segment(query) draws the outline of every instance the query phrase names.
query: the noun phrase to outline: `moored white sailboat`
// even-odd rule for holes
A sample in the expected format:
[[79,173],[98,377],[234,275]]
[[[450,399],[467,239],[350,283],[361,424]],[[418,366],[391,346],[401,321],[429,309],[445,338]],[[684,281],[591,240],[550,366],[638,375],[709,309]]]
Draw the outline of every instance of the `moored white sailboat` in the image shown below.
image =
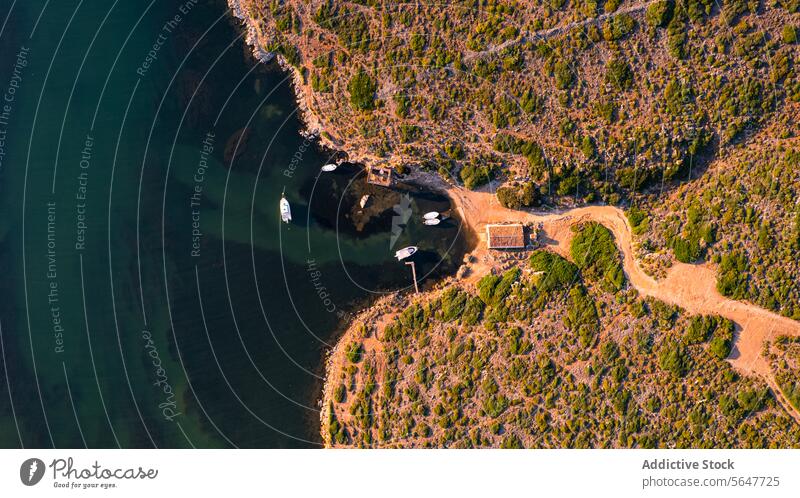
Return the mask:
[[282,192],[282,196],[279,204],[279,208],[282,221],[286,223],[291,222],[292,218],[290,205],[284,194]]

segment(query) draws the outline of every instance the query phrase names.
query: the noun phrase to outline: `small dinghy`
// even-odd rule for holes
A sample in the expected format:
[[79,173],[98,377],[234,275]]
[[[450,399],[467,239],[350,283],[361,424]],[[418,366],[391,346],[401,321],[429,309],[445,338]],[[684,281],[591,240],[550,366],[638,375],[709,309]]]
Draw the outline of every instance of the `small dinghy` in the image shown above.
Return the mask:
[[288,201],[282,193],[282,196],[279,205],[281,218],[283,222],[288,223],[292,221],[291,209]]
[[437,218],[433,218],[431,219],[427,219],[423,220],[424,225],[433,226],[440,224],[442,220],[441,220]]
[[362,209],[365,207],[369,200],[370,196],[368,195],[364,195],[361,199],[359,204]]
[[320,169],[324,172],[332,172],[334,171],[338,168],[338,164],[332,163],[330,163],[325,165]]
[[427,213],[422,217],[426,220],[429,220],[438,218],[439,217],[439,213],[435,211],[432,211]]
[[409,246],[397,251],[395,254],[395,256],[399,261],[407,258],[415,254],[419,249],[415,246]]

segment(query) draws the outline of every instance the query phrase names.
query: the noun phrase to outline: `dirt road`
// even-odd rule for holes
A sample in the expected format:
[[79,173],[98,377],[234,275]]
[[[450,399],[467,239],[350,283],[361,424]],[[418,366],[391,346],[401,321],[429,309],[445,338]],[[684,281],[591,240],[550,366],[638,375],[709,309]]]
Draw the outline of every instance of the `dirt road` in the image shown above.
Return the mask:
[[[762,353],[763,342],[779,335],[800,336],[800,323],[748,303],[732,300],[721,295],[716,288],[716,270],[712,265],[675,263],[665,278],[657,281],[644,272],[635,259],[632,241],[632,230],[622,210],[609,206],[592,206],[545,214],[506,209],[500,205],[493,193],[470,191],[451,187],[448,191],[461,211],[464,219],[477,234],[482,234],[486,223],[505,222],[541,223],[543,232],[539,240],[559,254],[569,257],[569,247],[573,234],[570,228],[576,224],[589,221],[599,222],[612,231],[624,259],[624,269],[630,284],[642,294],[676,305],[694,314],[716,314],[733,320],[738,326],[732,353],[728,359],[734,367],[744,373],[763,377],[774,391],[777,399],[799,423],[800,411],[791,406],[777,387],[773,373]],[[477,251],[485,251],[485,245],[481,244]]]

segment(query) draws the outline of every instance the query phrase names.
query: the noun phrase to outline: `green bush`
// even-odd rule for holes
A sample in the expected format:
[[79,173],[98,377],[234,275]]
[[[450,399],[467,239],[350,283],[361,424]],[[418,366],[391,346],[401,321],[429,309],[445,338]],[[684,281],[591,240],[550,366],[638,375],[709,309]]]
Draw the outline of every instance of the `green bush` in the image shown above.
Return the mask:
[[577,335],[580,344],[583,348],[587,348],[592,345],[599,331],[599,321],[596,306],[594,301],[588,294],[583,286],[577,286],[572,288],[569,294],[567,313],[564,318],[565,325]]
[[352,363],[357,363],[361,361],[363,354],[363,349],[360,343],[354,342],[348,345],[346,349],[346,356],[348,360]]
[[701,249],[699,244],[699,240],[695,238],[687,239],[677,236],[672,239],[672,240],[670,245],[677,260],[684,263],[692,263],[698,260],[701,255]]
[[652,27],[663,27],[667,26],[671,19],[673,12],[673,2],[670,0],[663,0],[651,4],[647,9],[646,14],[646,22]]
[[442,293],[441,301],[442,317],[444,322],[450,322],[461,317],[465,310],[469,295],[456,287],[451,287]]
[[341,403],[345,400],[346,394],[346,389],[344,385],[342,384],[338,384],[340,385],[337,385],[334,391],[334,401],[337,403]]
[[357,110],[373,110],[375,107],[375,93],[377,89],[377,82],[365,71],[359,68],[359,71],[353,76],[348,84],[347,88],[350,95],[350,101],[353,108]]
[[490,181],[492,177],[492,168],[484,165],[480,166],[469,162],[462,167],[459,174],[461,179],[464,183],[465,187],[469,189],[474,189]]
[[528,354],[532,348],[531,342],[524,338],[524,333],[522,329],[518,327],[513,327],[507,332],[506,337],[508,347],[511,354],[518,355]]
[[614,58],[607,64],[606,71],[606,82],[612,85],[619,90],[628,90],[633,84],[633,73],[628,63],[624,60],[620,58]]
[[461,318],[463,324],[468,325],[475,325],[479,323],[481,319],[484,308],[484,302],[478,297],[473,296],[469,298]]
[[797,37],[796,30],[795,26],[789,25],[791,24],[786,24],[782,30],[782,39],[785,44],[792,44],[796,43]]
[[659,352],[658,363],[660,368],[668,372],[677,377],[682,377],[688,373],[690,365],[690,359],[689,354],[685,347],[673,339],[668,339],[662,346]]
[[503,440],[501,444],[501,449],[524,449],[523,443],[517,436],[513,434],[508,434]]
[[646,233],[649,228],[649,218],[645,212],[635,206],[631,206],[626,212],[626,216],[631,226],[631,229],[634,235],[641,235]]
[[712,339],[709,344],[709,351],[712,355],[721,360],[725,359],[730,355],[732,347],[735,327],[733,322],[731,320],[722,318],[717,318],[717,325],[713,333]]
[[607,41],[615,41],[623,38],[632,32],[635,26],[635,21],[629,14],[620,14],[609,18],[603,25],[603,38]]
[[685,335],[686,342],[690,344],[696,344],[706,342],[715,332],[720,326],[727,327],[726,319],[716,316],[693,316],[690,321],[689,326]]
[[535,185],[531,182],[526,182],[521,185],[511,186],[504,186],[497,189],[496,195],[500,204],[509,209],[519,209],[522,207],[530,207],[538,204],[539,199],[539,195]]
[[537,288],[544,292],[568,288],[578,282],[579,278],[579,270],[573,263],[550,251],[542,250],[537,250],[532,253],[529,259],[529,264],[532,269],[537,272],[542,272],[542,276],[537,283]]
[[621,263],[621,259],[612,234],[608,229],[596,222],[589,222],[573,228],[575,235],[572,240],[570,250],[572,258],[584,277],[600,284],[602,288],[610,292],[617,292],[624,286],[625,278]]
[[554,75],[556,87],[560,90],[564,90],[570,88],[574,81],[574,76],[571,68],[569,64],[562,60],[555,63],[553,75]]
[[738,300],[745,299],[748,294],[749,278],[747,261],[743,254],[739,252],[732,252],[723,255],[721,259],[717,284],[717,288],[722,295]]

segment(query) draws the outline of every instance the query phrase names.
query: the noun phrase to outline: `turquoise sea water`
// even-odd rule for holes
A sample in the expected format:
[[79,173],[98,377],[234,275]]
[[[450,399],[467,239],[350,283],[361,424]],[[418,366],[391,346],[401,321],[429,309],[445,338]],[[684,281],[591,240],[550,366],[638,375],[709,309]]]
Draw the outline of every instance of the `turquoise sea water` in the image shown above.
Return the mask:
[[[353,206],[365,191],[378,198],[402,199],[401,193],[366,189],[358,167],[344,166],[334,174],[318,175],[331,156],[303,137],[287,76],[275,66],[254,61],[241,39],[241,32],[221,1],[5,0],[0,8],[0,161],[0,267],[2,271],[0,403],[0,447],[312,447],[318,445],[318,400],[325,352],[351,313],[382,292],[410,285],[409,269],[393,259],[393,251],[411,243],[419,244],[418,271],[426,283],[456,267],[466,242],[456,219],[432,230],[418,223],[423,212],[448,208],[446,198],[409,192],[411,218],[392,241],[393,210],[383,210],[357,230]],[[283,191],[293,206],[294,222],[286,226],[278,218],[278,201]]]

